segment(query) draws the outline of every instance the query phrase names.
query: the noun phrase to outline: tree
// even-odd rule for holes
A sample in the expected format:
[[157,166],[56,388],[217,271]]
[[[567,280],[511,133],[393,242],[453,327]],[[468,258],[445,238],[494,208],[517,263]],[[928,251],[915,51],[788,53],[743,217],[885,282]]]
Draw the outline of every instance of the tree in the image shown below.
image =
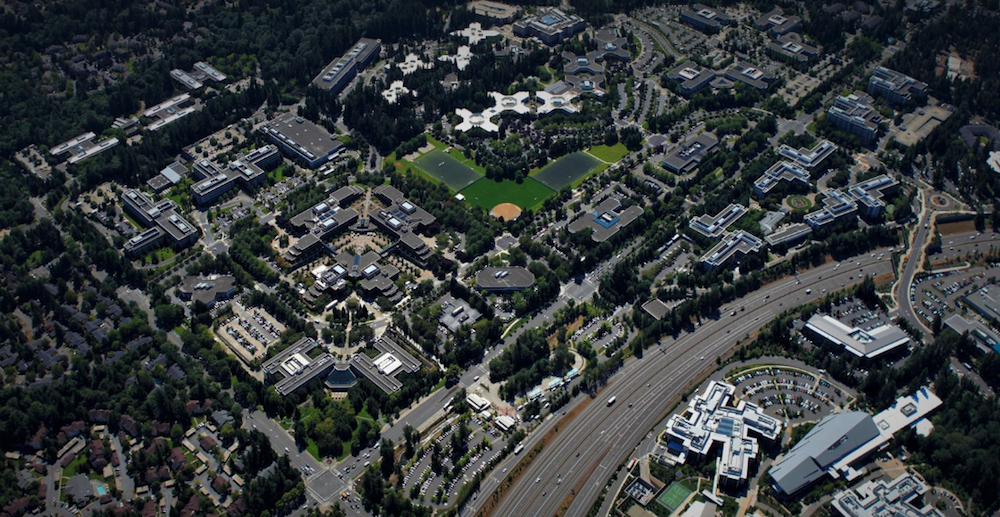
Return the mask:
[[395,466],[394,446],[392,441],[388,439],[382,439],[380,447],[381,465],[381,471],[384,479],[388,479],[391,475]]
[[181,324],[184,319],[184,311],[182,307],[172,304],[161,304],[154,307],[154,312],[156,319],[156,323],[158,327],[164,330],[171,330]]

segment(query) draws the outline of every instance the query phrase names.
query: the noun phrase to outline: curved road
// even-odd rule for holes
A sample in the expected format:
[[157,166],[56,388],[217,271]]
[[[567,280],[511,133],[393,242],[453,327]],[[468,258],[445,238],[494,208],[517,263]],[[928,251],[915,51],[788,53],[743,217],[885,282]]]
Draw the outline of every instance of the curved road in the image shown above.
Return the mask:
[[[646,350],[644,359],[629,361],[595,400],[590,401],[570,423],[549,422],[532,435],[524,447],[530,450],[550,426],[557,425],[563,428],[521,475],[491,514],[501,516],[552,516],[568,503],[562,515],[585,515],[612,475],[632,450],[662,418],[669,408],[666,403],[703,374],[716,368],[714,361],[746,335],[757,330],[782,311],[822,297],[824,290],[834,291],[860,282],[863,275],[891,273],[891,259],[866,256],[851,259],[839,267],[831,263],[771,284],[725,306],[719,319],[706,321],[694,333],[685,333],[678,339],[666,338],[659,347]],[[482,491],[469,506],[476,511],[488,498],[486,494],[496,488],[503,474],[493,474],[484,481]],[[519,458],[515,457],[502,462],[497,469],[511,468]],[[607,407],[606,400],[612,396],[618,398],[615,406]]]

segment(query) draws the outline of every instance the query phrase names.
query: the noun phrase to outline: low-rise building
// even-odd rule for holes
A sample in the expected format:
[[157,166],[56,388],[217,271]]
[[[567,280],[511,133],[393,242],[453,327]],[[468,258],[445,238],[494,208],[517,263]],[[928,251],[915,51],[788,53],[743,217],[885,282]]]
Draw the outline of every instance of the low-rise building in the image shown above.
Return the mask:
[[426,231],[437,221],[434,216],[422,208],[405,198],[399,190],[389,185],[380,185],[373,190],[373,194],[387,206],[380,210],[370,218],[376,225],[397,238],[397,246],[402,252],[404,256],[420,265],[426,264],[427,259],[433,254],[433,249],[419,237],[416,233]]
[[489,0],[476,0],[468,4],[469,11],[476,15],[496,20],[500,23],[507,24],[511,23],[522,13],[519,7]]
[[774,164],[757,179],[754,183],[754,188],[756,196],[760,198],[766,197],[773,189],[783,182],[797,184],[807,189],[810,187],[810,174],[794,163],[783,161],[779,161]]
[[802,223],[791,223],[775,229],[773,232],[765,236],[765,241],[771,246],[776,246],[784,244],[790,245],[799,241],[803,240],[812,233],[812,228],[806,224]]
[[718,140],[713,134],[707,133],[702,133],[670,154],[664,159],[663,164],[668,170],[677,174],[686,174],[692,171],[704,160],[716,152],[718,147]]
[[457,37],[466,39],[469,45],[475,45],[483,41],[485,41],[502,36],[499,31],[488,29],[483,29],[481,23],[477,22],[473,22],[465,29],[458,30],[451,32],[451,35]]
[[808,225],[814,229],[819,229],[839,221],[850,219],[856,217],[857,209],[857,205],[853,199],[848,195],[836,189],[829,189],[823,192],[823,208],[819,210],[805,215],[804,220]]
[[310,168],[316,168],[340,154],[344,147],[343,143],[332,135],[325,129],[292,113],[285,113],[277,117],[261,127],[261,131],[286,154],[291,158],[299,160]]
[[775,56],[795,63],[805,63],[811,61],[819,55],[819,49],[816,47],[805,42],[799,33],[791,32],[777,37],[769,44],[767,48],[770,53]]
[[707,86],[715,79],[717,75],[715,71],[700,66],[688,60],[666,73],[667,78],[680,84],[682,95],[691,95],[699,91]]
[[748,63],[741,62],[737,62],[724,72],[725,78],[735,82],[741,82],[761,91],[766,91],[769,87],[774,78],[773,74]]
[[722,236],[728,227],[734,223],[747,213],[749,209],[738,203],[732,203],[715,215],[704,214],[693,218],[689,221],[689,226],[703,235],[710,238],[717,238]]
[[717,381],[711,381],[703,393],[698,394],[688,402],[688,407],[681,413],[670,416],[663,437],[666,442],[666,453],[660,458],[668,463],[683,464],[690,458],[705,458],[716,453],[721,448],[720,462],[717,472],[722,483],[733,487],[745,484],[751,476],[751,467],[756,462],[760,447],[759,438],[773,444],[781,435],[782,425],[780,421],[765,414],[757,405],[745,400],[735,400],[736,389],[733,385]]
[[195,90],[199,89],[208,81],[219,83],[223,82],[227,79],[226,75],[209,64],[203,61],[195,62],[192,71],[187,71],[180,69],[172,69],[169,76],[189,90]]
[[866,482],[852,489],[845,489],[834,494],[831,504],[843,517],[879,517],[889,515],[903,517],[944,517],[943,513],[921,498],[928,491],[928,487],[917,473],[906,472],[893,479],[877,478]]
[[867,145],[873,142],[877,136],[879,123],[881,122],[881,116],[878,111],[871,107],[871,97],[861,92],[856,92],[850,95],[837,97],[832,106],[827,110],[826,117],[837,128],[849,134],[857,136],[862,144]]
[[402,387],[402,383],[397,378],[400,373],[413,373],[420,369],[420,362],[416,359],[386,334],[374,341],[373,346],[380,354],[374,359],[363,353],[355,354],[350,361],[351,368],[355,374],[369,379],[387,394],[397,391]]
[[680,16],[680,21],[706,33],[715,33],[720,31],[723,26],[732,24],[732,19],[726,13],[711,7],[699,3],[695,3],[689,8],[685,7],[681,9]]
[[147,109],[143,112],[143,116],[151,122],[146,126],[148,130],[154,132],[194,112],[195,108],[192,104],[191,98],[189,94],[183,94],[171,98],[161,103]]
[[804,333],[828,343],[836,347],[842,347],[848,352],[856,356],[871,359],[906,345],[911,341],[910,336],[898,326],[890,324],[884,324],[870,330],[866,330],[847,326],[832,316],[815,314],[809,319],[804,328]]
[[594,242],[601,243],[612,237],[621,229],[629,225],[642,214],[642,206],[634,205],[623,208],[620,201],[614,197],[609,197],[601,202],[591,213],[584,213],[567,226],[568,232],[575,233],[589,227],[592,231],[591,237]]
[[783,35],[798,30],[801,26],[801,18],[797,16],[785,16],[782,7],[777,7],[761,16],[755,23],[755,27],[759,30],[771,32],[775,36]]
[[193,172],[195,177],[201,180],[194,184],[190,188],[195,203],[201,206],[210,205],[223,195],[238,185],[244,188],[250,188],[260,185],[266,178],[265,169],[269,169],[281,161],[280,153],[275,145],[270,144],[251,151],[231,162],[224,168],[207,159],[199,159],[194,162]]
[[885,210],[885,205],[884,198],[891,195],[897,191],[900,183],[894,178],[886,174],[882,174],[875,177],[853,185],[848,188],[848,192],[856,201],[859,207],[859,211],[862,216],[869,218],[877,218],[882,216]]
[[561,8],[541,8],[534,14],[523,18],[513,24],[513,32],[516,36],[524,38],[535,37],[547,45],[556,45],[583,31],[586,27],[586,21],[574,14],[567,14]]
[[332,369],[335,363],[333,355],[323,352],[314,358],[309,358],[309,353],[320,344],[313,339],[306,336],[265,362],[262,366],[265,376],[265,382],[273,384],[278,394],[284,396],[289,394],[328,372]]
[[141,255],[155,246],[165,237],[173,248],[187,247],[197,241],[199,234],[198,228],[187,221],[176,212],[176,204],[167,198],[156,203],[142,191],[130,189],[124,192],[121,198],[123,210],[148,229],[126,241],[125,252],[134,256]]
[[900,72],[880,66],[874,69],[870,78],[868,88],[868,93],[874,96],[880,96],[886,99],[891,105],[905,105],[915,98],[926,98],[928,94],[928,85]]
[[335,94],[342,92],[358,74],[372,64],[379,56],[381,49],[381,40],[366,38],[361,38],[344,55],[328,64],[313,81],[314,86],[330,90]]
[[763,242],[755,236],[742,230],[738,230],[725,237],[716,245],[707,252],[700,260],[702,264],[709,268],[715,268],[722,267],[734,259],[737,263],[742,256],[760,251],[763,247]]
[[782,157],[791,161],[805,169],[811,169],[819,165],[828,157],[836,151],[837,145],[825,139],[821,139],[814,144],[812,148],[803,147],[798,149],[795,149],[783,143],[779,148],[779,153]]
[[95,142],[96,134],[92,132],[87,132],[51,148],[49,152],[52,156],[60,158],[64,156],[68,156],[67,163],[74,164],[85,159],[95,156],[114,147],[119,143],[118,139],[114,137]]
[[204,305],[209,308],[213,307],[217,301],[224,301],[232,297],[236,290],[236,282],[235,277],[228,275],[213,275],[208,277],[196,276],[188,276],[183,279],[177,289],[178,295],[182,300],[188,300]]
[[524,290],[534,285],[535,277],[527,268],[521,267],[496,267],[490,266],[483,269],[476,274],[477,287],[489,292],[510,292]]

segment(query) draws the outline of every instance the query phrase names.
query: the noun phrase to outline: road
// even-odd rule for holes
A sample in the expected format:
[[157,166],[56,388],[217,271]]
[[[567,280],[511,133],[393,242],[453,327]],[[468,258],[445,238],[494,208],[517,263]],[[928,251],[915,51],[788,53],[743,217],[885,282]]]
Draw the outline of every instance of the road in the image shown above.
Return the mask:
[[650,35],[659,45],[664,51],[679,59],[682,55],[674,48],[671,42],[666,39],[661,31],[653,27],[647,23],[633,18],[633,20],[639,28]]
[[[718,319],[706,321],[694,332],[661,341],[659,349],[648,349],[643,359],[628,362],[596,399],[589,402],[571,422],[547,423],[560,426],[560,432],[533,461],[495,509],[493,515],[553,515],[568,501],[564,515],[585,515],[619,465],[668,410],[671,399],[680,395],[689,384],[716,368],[714,361],[744,336],[757,330],[780,312],[820,298],[824,292],[840,289],[841,284],[855,285],[867,274],[879,275],[892,271],[890,258],[876,259],[881,250],[874,255],[855,258],[838,268],[831,263],[771,284],[743,298],[726,305]],[[469,508],[475,511],[488,498],[486,492],[496,488],[498,480],[496,474],[484,481],[483,490]],[[544,427],[531,436],[525,448],[530,450],[544,434]],[[501,463],[499,469],[512,467],[517,457]],[[618,401],[609,409],[604,402],[613,395]],[[727,315],[735,309],[735,316]]]
[[920,213],[918,224],[913,240],[908,243],[909,251],[904,268],[897,285],[896,298],[899,316],[905,319],[916,328],[923,329],[930,336],[930,331],[915,312],[909,297],[909,291],[916,273],[922,265],[924,254],[924,245],[931,230],[929,225],[933,212],[928,207],[929,201],[926,191],[922,190],[920,196],[923,208]]

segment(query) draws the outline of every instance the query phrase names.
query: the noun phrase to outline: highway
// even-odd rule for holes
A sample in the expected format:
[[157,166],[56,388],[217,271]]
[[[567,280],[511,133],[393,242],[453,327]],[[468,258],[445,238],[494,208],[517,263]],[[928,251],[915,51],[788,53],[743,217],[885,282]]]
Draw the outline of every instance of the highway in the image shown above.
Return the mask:
[[[670,408],[668,404],[698,378],[716,368],[715,360],[746,335],[757,330],[780,312],[823,297],[825,291],[834,291],[860,282],[864,274],[881,275],[892,271],[889,253],[878,261],[879,249],[873,256],[855,257],[838,267],[831,263],[771,284],[725,306],[717,320],[707,320],[694,332],[662,340],[659,347],[648,349],[643,359],[629,361],[595,400],[590,401],[571,422],[548,422],[531,436],[525,446],[526,451],[532,449],[549,428],[558,424],[560,432],[522,474],[493,511],[492,515],[552,516],[568,503],[562,515],[585,515],[611,476],[634,448],[661,419]],[[496,471],[483,482],[483,490],[470,505],[467,515],[479,510],[503,475]],[[497,467],[500,472],[513,466],[519,457],[509,458]],[[613,396],[618,400],[613,406],[607,408],[606,401]]]

